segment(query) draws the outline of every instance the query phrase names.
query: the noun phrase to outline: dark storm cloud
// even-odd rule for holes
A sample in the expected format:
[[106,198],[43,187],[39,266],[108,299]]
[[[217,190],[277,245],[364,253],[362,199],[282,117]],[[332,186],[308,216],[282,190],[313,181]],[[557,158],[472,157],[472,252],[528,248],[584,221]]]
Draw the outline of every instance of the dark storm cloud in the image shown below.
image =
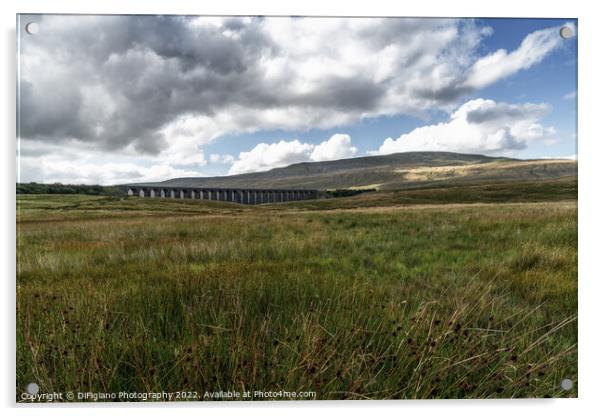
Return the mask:
[[82,103],[81,96],[76,88],[65,87],[57,90],[52,94],[40,94],[34,95],[34,87],[32,83],[26,80],[21,80],[19,88],[20,98],[19,110],[21,114],[20,121],[20,133],[22,137],[33,137],[53,140],[54,137],[60,137],[65,139],[87,137],[90,133],[89,128],[80,118],[78,113]]
[[418,88],[414,90],[416,96],[428,100],[430,100],[444,104],[456,102],[461,97],[475,90],[473,88],[464,86],[459,82],[453,85],[449,85],[439,88]]
[[[366,39],[375,47],[379,47],[382,45],[392,45],[398,43],[400,38],[405,39],[412,39],[414,34],[427,32],[435,33],[443,29],[456,30],[456,24],[460,22],[456,19],[451,19],[409,18],[399,18],[389,17],[381,20],[378,25],[368,27],[359,31],[358,35]],[[424,50],[423,53],[428,53],[428,50]]]
[[[21,133],[23,137],[52,141],[70,138],[98,142],[105,149],[121,148],[131,143],[141,152],[157,154],[164,144],[164,138],[157,132],[161,127],[183,114],[213,114],[216,110],[234,102],[249,102],[257,99],[266,103],[277,103],[274,97],[264,96],[260,75],[253,67],[260,54],[269,54],[273,46],[266,37],[258,33],[254,24],[243,25],[234,18],[226,22],[226,28],[239,32],[240,38],[235,40],[207,27],[192,28],[188,17],[139,16],[127,17],[120,16],[85,18],[77,25],[73,20],[83,18],[79,16],[62,16],[63,27],[48,23],[43,36],[25,38],[23,53],[24,59],[48,58],[59,71],[51,77],[23,69],[21,83]],[[85,100],[108,108],[99,108],[97,114],[83,112]],[[95,97],[94,85],[109,93],[109,102],[104,102],[105,97]],[[40,25],[44,28],[47,19],[42,19]]]
[[[83,141],[99,143],[104,149],[117,149],[133,143],[140,152],[157,154],[165,143],[158,130],[184,113],[211,115],[231,104],[257,108],[264,108],[302,103],[304,97],[286,97],[286,85],[275,81],[267,85],[255,64],[263,56],[269,56],[277,50],[273,42],[258,30],[258,19],[245,23],[237,18],[225,20],[224,29],[236,33],[236,39],[210,27],[191,27],[191,18],[183,17],[144,16],[124,17],[119,16],[83,18],[79,16],[62,16],[41,20],[41,28],[45,26],[44,36],[24,38],[23,57],[35,60],[41,52],[59,71],[52,78],[23,70],[21,84],[21,136],[50,141],[73,138]],[[305,97],[308,105],[326,106],[340,104],[344,107],[367,108],[375,101],[375,94],[365,82],[355,86],[352,80],[331,80],[325,87],[323,94],[313,93]],[[110,95],[110,102],[103,102],[104,97],[95,97],[94,87],[88,92],[87,102],[97,101],[99,106],[98,113],[83,113],[86,87],[99,86]]]
[[286,100],[281,100],[281,105],[295,105],[308,106],[322,108],[336,108],[344,110],[355,110],[359,111],[374,108],[385,93],[384,87],[375,83],[370,80],[361,78],[351,79],[339,77],[331,77],[324,80],[319,91],[301,96],[293,96]]
[[526,116],[537,117],[541,117],[549,112],[549,106],[540,104],[515,105],[509,104],[497,104],[499,105],[483,108],[478,108],[468,112],[466,118],[468,122],[476,124],[499,121],[509,119],[520,119]]
[[258,58],[258,54],[265,50],[270,48],[270,41],[259,33],[255,25],[244,25],[240,19],[228,19],[224,25],[225,29],[238,32],[239,37],[236,41],[227,37],[221,32],[204,27],[192,31],[189,25],[191,18],[187,17],[143,17],[139,16],[135,18],[130,31],[135,45],[143,45],[154,51],[158,55],[167,59],[177,59],[184,72],[201,66],[224,76],[233,73],[242,74]]

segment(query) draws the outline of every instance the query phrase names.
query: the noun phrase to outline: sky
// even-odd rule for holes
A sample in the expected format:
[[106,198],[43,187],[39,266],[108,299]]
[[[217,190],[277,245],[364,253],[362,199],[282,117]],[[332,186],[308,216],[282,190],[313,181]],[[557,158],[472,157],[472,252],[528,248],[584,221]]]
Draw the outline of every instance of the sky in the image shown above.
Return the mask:
[[[576,158],[577,37],[561,38],[560,29],[567,26],[576,36],[577,22],[571,19],[482,19],[129,16],[21,15],[18,24],[18,113],[17,178],[18,182],[104,184],[158,181],[174,178],[243,174],[299,163],[415,151],[444,151],[528,158]],[[37,34],[26,33],[25,26],[33,21],[39,25]]]

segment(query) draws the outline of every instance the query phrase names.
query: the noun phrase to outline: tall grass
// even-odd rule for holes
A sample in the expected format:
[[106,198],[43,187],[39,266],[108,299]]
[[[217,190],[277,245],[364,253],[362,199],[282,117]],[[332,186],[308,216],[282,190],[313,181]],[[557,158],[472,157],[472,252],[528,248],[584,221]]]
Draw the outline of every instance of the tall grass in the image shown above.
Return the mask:
[[271,211],[257,206],[233,211],[208,203],[195,216],[185,212],[188,202],[142,201],[162,212],[166,205],[177,208],[171,217],[127,215],[118,199],[103,205],[103,210],[116,215],[89,220],[77,209],[55,212],[53,221],[32,221],[41,208],[20,213],[25,220],[18,225],[17,328],[17,394],[35,380],[43,391],[165,391],[270,390],[315,391],[318,399],[460,398],[576,396],[576,389],[566,392],[558,387],[564,377],[577,381],[577,303],[576,204],[559,203],[371,211]]

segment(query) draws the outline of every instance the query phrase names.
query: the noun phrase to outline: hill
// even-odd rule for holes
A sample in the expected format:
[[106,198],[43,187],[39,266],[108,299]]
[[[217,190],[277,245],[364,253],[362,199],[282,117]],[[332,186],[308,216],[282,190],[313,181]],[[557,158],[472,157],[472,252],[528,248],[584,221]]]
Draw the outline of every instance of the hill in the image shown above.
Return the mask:
[[444,152],[409,152],[378,156],[370,156],[332,161],[300,163],[268,171],[228,176],[212,177],[192,177],[171,179],[163,182],[142,184],[149,186],[184,187],[232,187],[261,188],[299,188],[322,189],[357,188],[374,188],[384,190],[413,188],[446,183],[496,182],[501,181],[549,179],[577,175],[577,165],[576,161],[547,159],[525,160],[479,155]]

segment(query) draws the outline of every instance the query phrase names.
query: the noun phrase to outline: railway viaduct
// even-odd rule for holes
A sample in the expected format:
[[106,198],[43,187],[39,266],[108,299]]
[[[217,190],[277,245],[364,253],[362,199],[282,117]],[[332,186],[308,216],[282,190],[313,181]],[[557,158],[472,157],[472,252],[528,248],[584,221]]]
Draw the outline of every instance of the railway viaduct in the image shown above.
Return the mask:
[[303,200],[317,198],[318,190],[294,189],[251,189],[229,188],[200,188],[178,187],[146,187],[127,187],[127,195],[132,196],[155,198],[193,199],[231,202],[250,205],[268,203],[274,203]]

